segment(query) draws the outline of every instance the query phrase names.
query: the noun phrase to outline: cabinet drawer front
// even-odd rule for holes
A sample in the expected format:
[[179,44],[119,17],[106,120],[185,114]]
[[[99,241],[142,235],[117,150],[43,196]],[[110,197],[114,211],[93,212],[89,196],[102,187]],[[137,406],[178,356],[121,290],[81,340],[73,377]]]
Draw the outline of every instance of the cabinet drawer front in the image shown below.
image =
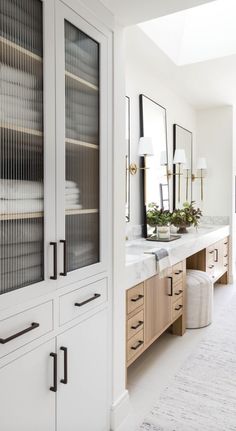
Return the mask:
[[172,309],[172,319],[173,321],[177,319],[183,312],[183,295],[179,300],[174,303],[173,302]]
[[144,320],[144,312],[143,310],[141,311],[127,321],[127,338],[128,340],[138,333],[142,328],[143,330]]
[[75,290],[71,292],[60,297],[60,326],[76,318],[107,301],[108,294],[107,293],[107,280],[103,279],[91,284]]
[[127,361],[128,361],[143,349],[144,341],[144,334],[143,330],[141,330],[133,337],[128,341],[127,346]]
[[17,349],[33,341],[43,335],[53,330],[53,322],[52,301],[50,301],[33,308],[28,309],[23,312],[5,319],[0,322],[0,357],[4,356]]
[[181,280],[180,282],[174,285],[173,288],[173,300],[174,302],[178,300],[182,295],[184,290],[183,283]]
[[141,283],[133,288],[129,289],[127,293],[127,314],[131,313],[133,311],[138,308],[142,305],[144,304],[144,287],[143,283]]
[[177,284],[183,281],[183,270],[184,270],[183,266],[183,262],[181,262],[173,266],[172,272],[173,280],[173,285]]

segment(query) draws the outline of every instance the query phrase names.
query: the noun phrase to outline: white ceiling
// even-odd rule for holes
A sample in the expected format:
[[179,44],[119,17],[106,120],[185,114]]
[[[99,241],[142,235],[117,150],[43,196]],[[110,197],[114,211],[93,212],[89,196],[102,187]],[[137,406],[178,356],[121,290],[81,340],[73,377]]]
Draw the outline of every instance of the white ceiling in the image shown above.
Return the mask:
[[236,54],[236,33],[235,29],[236,11],[236,0],[218,0],[213,2],[201,5],[187,10],[181,11],[140,24],[141,28],[177,65],[182,65],[205,61],[230,55]]
[[178,66],[166,56],[149,37],[137,26],[126,29],[126,45],[128,55],[132,55],[132,53],[138,49],[139,57],[148,67],[153,69],[163,82],[175,92],[179,94],[195,107],[200,109],[214,106],[229,105],[236,104],[236,55],[221,58],[184,66]]
[[125,26],[133,25],[142,22],[149,20],[181,10],[190,8],[201,4],[210,2],[215,0],[145,0],[100,0],[114,15],[118,23]]

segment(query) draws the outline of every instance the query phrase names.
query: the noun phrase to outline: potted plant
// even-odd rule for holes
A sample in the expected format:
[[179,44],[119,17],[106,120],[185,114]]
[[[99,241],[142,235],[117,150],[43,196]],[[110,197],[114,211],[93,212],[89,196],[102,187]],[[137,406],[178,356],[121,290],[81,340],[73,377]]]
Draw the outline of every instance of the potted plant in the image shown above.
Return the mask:
[[154,233],[157,233],[159,238],[166,239],[170,237],[170,232],[171,214],[169,211],[158,207],[159,206],[155,203],[151,203],[148,205],[147,216],[147,221],[148,225],[155,228]]
[[193,225],[193,226],[197,227],[199,223],[200,219],[202,215],[202,211],[194,206],[195,202],[193,200],[191,203],[187,202],[184,203],[182,209],[175,209],[172,214],[171,219],[172,224],[176,227],[178,228],[178,233],[187,233],[187,228]]

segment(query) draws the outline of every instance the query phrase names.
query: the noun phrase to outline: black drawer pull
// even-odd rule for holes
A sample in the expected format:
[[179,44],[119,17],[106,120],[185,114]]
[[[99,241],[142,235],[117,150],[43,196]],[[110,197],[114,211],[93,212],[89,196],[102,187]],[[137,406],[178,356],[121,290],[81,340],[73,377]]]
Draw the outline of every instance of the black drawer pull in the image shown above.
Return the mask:
[[183,308],[183,305],[179,305],[178,307],[175,307],[175,310],[178,311]]
[[179,290],[178,292],[175,292],[176,297],[177,296],[183,293],[183,290]]
[[181,275],[179,274],[183,273],[183,270],[178,270],[180,271],[177,271],[173,274],[177,275]]
[[223,245],[228,245],[228,241],[223,243],[225,244]]
[[145,296],[140,294],[136,297],[131,299],[132,302],[137,302],[138,301],[144,297]]
[[227,262],[225,265],[224,263],[224,267],[227,267],[228,266]]
[[171,277],[166,277],[170,280],[171,284],[171,293],[167,295],[171,297],[173,296],[173,277],[169,276]]
[[9,337],[4,339],[5,338],[0,338],[0,344],[5,344],[16,338],[25,334],[39,327],[40,326],[39,323],[37,323],[33,322],[30,327],[27,328]]
[[136,346],[132,346],[131,348],[132,350],[136,350],[144,344],[144,341],[140,340],[139,340],[137,345]]
[[214,265],[210,265],[209,268],[209,269],[213,269],[214,267]]
[[139,321],[136,325],[131,326],[131,329],[137,330],[136,329],[143,325],[143,321]]
[[55,392],[57,392],[57,354],[55,353],[50,353],[50,357],[54,358],[53,359],[53,386],[50,387],[50,391]]
[[213,254],[214,252],[214,250],[212,250],[208,252],[210,253],[208,254]]
[[227,258],[228,256],[228,254],[224,255],[224,258]]
[[60,240],[60,243],[64,244],[63,245],[63,272],[60,273],[61,276],[67,276],[67,262],[66,255],[67,257],[66,244],[66,240]]
[[219,256],[219,250],[217,249],[213,250],[215,251],[215,257],[214,262],[218,262],[219,258],[218,260]]
[[53,276],[50,276],[50,279],[55,280],[57,280],[57,242],[50,242],[50,245],[54,246],[53,247]]
[[65,347],[61,347],[60,350],[64,352],[64,378],[60,380],[61,383],[66,384],[68,383],[68,349]]
[[94,296],[80,303],[77,302],[73,305],[80,307],[100,297],[102,295],[100,294],[96,294],[98,293],[94,294]]

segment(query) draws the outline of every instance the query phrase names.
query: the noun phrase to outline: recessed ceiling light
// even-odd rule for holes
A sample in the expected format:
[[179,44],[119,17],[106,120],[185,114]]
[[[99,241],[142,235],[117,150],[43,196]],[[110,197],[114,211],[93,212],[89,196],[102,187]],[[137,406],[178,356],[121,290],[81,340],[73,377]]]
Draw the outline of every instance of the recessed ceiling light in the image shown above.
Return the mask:
[[139,26],[154,43],[176,64],[180,66],[236,54],[236,0],[217,0],[206,4],[140,24]]

